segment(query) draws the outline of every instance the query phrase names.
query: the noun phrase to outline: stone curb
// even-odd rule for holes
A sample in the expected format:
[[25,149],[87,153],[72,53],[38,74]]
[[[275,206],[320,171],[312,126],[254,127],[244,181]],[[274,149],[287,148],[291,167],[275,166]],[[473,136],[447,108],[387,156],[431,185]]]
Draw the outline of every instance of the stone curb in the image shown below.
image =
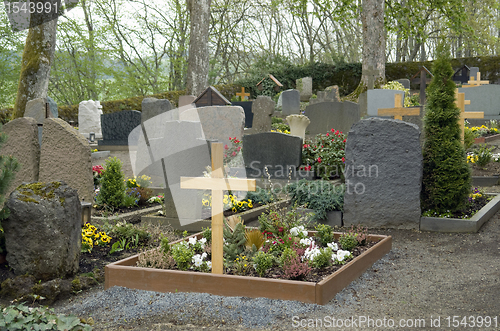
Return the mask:
[[492,217],[500,208],[500,195],[498,195],[494,198],[471,218],[469,219],[442,218],[432,217],[421,217],[420,222],[420,231],[443,232],[478,232],[482,225]]
[[110,153],[110,151],[96,151],[98,152],[94,152],[90,155],[92,155],[92,160],[101,158],[105,158],[109,157]]
[[500,176],[496,175],[497,176],[472,176],[472,185],[475,186],[479,186],[483,187],[494,186],[498,184]]
[[91,221],[101,223],[105,221],[106,220],[111,221],[109,220],[118,221],[123,221],[127,222],[136,221],[140,222],[141,218],[141,216],[151,213],[155,212],[162,209],[162,206],[155,206],[147,208],[141,210],[137,210],[132,212],[126,213],[119,215],[107,217],[103,217],[93,216],[91,217]]

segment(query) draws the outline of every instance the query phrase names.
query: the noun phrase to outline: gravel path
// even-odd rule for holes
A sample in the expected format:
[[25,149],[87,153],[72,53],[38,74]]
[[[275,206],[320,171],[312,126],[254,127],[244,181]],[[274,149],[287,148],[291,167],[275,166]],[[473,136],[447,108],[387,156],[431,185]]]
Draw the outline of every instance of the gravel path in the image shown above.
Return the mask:
[[[253,329],[276,330],[289,330],[301,325],[323,322],[323,328],[328,330],[333,319],[355,321],[355,327],[337,328],[344,330],[388,330],[392,329],[409,330],[420,323],[420,330],[467,330],[471,328],[462,326],[453,329],[453,316],[467,316],[468,327],[474,321],[479,322],[478,316],[497,318],[497,325],[484,326],[479,330],[500,330],[500,213],[497,213],[478,233],[466,234],[447,234],[402,230],[383,230],[373,229],[370,233],[393,235],[393,246],[392,251],[341,292],[327,305],[321,306],[290,301],[236,297],[223,297],[206,294],[186,293],[159,293],[114,287],[104,292],[102,287],[75,297],[71,301],[59,302],[56,308],[58,312],[71,313],[86,318],[91,317],[95,320],[94,330],[191,330],[203,328],[207,330],[242,330]],[[430,321],[440,317],[440,327],[431,327]],[[359,324],[371,320],[378,325]],[[399,328],[400,322],[407,326]],[[448,326],[448,315],[452,325]],[[394,321],[394,328],[389,327]]]

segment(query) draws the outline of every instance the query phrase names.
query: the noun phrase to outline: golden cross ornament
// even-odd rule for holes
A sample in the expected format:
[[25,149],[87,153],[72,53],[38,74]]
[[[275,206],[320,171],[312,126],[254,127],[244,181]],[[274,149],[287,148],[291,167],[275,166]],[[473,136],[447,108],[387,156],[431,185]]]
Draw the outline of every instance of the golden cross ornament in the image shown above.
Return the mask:
[[240,96],[241,97],[241,101],[244,101],[245,99],[245,97],[249,97],[250,95],[250,93],[245,93],[245,89],[243,86],[240,93],[236,93],[236,96]]
[[402,120],[402,116],[420,116],[420,107],[403,107],[403,102],[402,100],[403,94],[395,94],[395,104],[394,108],[384,108],[378,109],[378,116],[394,116],[394,119]]
[[459,93],[457,88],[455,91],[455,103],[456,105],[460,110],[459,125],[461,129],[461,141],[464,142],[465,119],[467,118],[474,119],[483,119],[484,117],[484,112],[465,112],[465,105],[470,105],[470,100],[465,100],[465,94],[463,93]]

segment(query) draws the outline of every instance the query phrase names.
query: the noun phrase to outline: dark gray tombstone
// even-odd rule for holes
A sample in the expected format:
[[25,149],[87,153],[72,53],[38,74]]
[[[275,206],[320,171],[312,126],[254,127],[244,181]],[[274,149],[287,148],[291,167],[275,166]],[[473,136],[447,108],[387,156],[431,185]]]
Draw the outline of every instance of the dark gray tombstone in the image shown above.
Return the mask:
[[289,90],[283,91],[282,94],[282,111],[283,115],[299,114],[300,112],[300,94],[298,90],[290,89]]
[[232,102],[233,107],[234,106],[240,106],[243,108],[245,116],[245,128],[252,128],[253,119],[254,115],[252,111],[252,107],[253,101],[241,101],[239,102]]
[[456,70],[452,77],[452,79],[455,83],[460,84],[467,84],[470,76],[471,78],[470,72],[470,68],[466,65],[465,65],[460,68],[461,69]]
[[395,104],[395,94],[401,94],[404,99],[404,91],[395,90],[377,89],[373,90],[367,90],[367,112],[368,116],[378,116],[378,109],[387,108],[394,108]]
[[124,146],[129,145],[129,135],[134,128],[141,125],[141,112],[134,110],[125,110],[123,111],[101,115],[101,123],[103,139],[98,141],[98,145],[103,146],[109,145],[118,146]]
[[469,80],[472,77],[474,77],[475,80],[477,80],[477,75],[479,71],[479,67],[470,67]]
[[397,81],[402,84],[405,89],[410,89],[410,80],[408,79],[398,79]]
[[[484,112],[484,118],[485,120],[496,119],[500,119],[500,85],[490,84],[467,88],[459,88],[459,93],[465,93],[465,100],[470,100],[470,104],[465,106],[465,112],[469,112],[480,111]],[[480,123],[484,123],[484,120],[478,120]]]
[[346,146],[345,179],[346,191],[344,199],[344,211],[343,218],[345,226],[361,224],[370,228],[388,227],[392,228],[419,229],[421,211],[420,206],[420,196],[422,176],[422,156],[419,138],[419,131],[416,125],[397,120],[377,118],[370,118],[357,122],[349,132]]
[[307,177],[309,172],[297,170],[301,163],[302,155],[302,146],[303,142],[301,138],[297,136],[293,136],[281,133],[271,132],[267,132],[243,136],[243,156],[247,178],[267,178],[266,167],[271,178],[288,179],[290,172],[292,178]]
[[252,105],[253,122],[253,126],[254,132],[266,132],[271,130],[272,118],[273,112],[274,114],[275,103],[270,97],[266,96],[258,96]]
[[142,102],[141,120],[143,122],[156,116],[171,110],[172,106],[169,100],[165,99],[148,98],[144,98]]
[[307,128],[308,134],[310,136],[314,136],[318,134],[323,134],[329,132],[332,128],[346,133],[349,131],[352,125],[360,120],[360,108],[358,104],[348,101],[343,102],[322,102],[307,106],[304,114],[309,118],[311,122]]

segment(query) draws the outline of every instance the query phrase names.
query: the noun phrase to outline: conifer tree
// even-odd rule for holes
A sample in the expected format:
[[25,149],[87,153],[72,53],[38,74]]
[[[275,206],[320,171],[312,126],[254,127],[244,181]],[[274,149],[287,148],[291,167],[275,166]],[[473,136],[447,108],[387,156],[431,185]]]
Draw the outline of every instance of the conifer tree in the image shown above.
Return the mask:
[[452,79],[453,71],[443,46],[438,47],[438,57],[434,63],[432,71],[434,76],[427,90],[427,99],[426,112],[424,120],[424,130],[426,139],[423,149],[423,176],[421,200],[423,210],[431,210],[441,213],[457,210],[464,206],[471,187],[471,170],[466,161],[466,152],[461,142],[459,122],[460,110],[455,104],[455,84]]

